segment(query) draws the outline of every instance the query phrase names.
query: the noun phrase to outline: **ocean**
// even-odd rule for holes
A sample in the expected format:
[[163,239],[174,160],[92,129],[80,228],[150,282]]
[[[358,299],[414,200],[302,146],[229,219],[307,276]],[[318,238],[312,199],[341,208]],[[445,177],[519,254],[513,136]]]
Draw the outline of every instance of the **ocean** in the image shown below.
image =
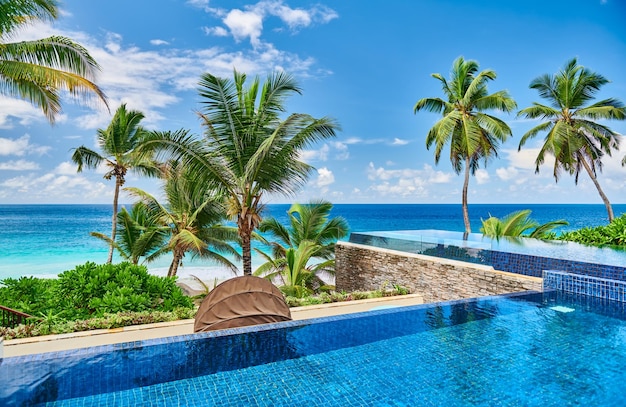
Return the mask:
[[[27,276],[53,277],[88,261],[103,263],[107,260],[108,248],[104,242],[89,235],[93,231],[109,234],[111,222],[111,205],[0,205],[0,278]],[[434,229],[460,231],[464,229],[460,204],[336,204],[330,216],[341,216],[348,220],[351,232],[393,230]],[[531,217],[541,223],[564,218],[570,225],[558,230],[563,231],[608,224],[604,205],[554,204],[470,204],[469,209],[473,231],[477,232],[481,225],[481,218],[486,219],[491,215],[500,217],[517,210],[532,209]],[[196,259],[188,259],[178,271],[179,277],[186,278],[195,275],[206,281],[232,277],[231,273],[219,266]],[[286,225],[288,204],[273,204],[267,206],[265,216],[273,216]],[[155,262],[147,265],[151,273],[165,275],[171,259],[168,254]],[[616,217],[626,212],[626,204],[618,204],[613,206]],[[253,265],[259,265],[261,260],[258,256],[253,258]]]

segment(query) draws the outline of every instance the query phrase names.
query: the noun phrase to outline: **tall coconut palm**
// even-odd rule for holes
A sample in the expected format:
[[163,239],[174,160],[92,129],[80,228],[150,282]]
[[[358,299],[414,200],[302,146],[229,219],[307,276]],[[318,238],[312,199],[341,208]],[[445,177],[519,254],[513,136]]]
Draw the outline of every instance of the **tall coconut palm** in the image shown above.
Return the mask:
[[166,205],[161,204],[155,197],[137,188],[125,188],[132,195],[138,197],[143,204],[147,206],[150,218],[156,223],[163,227],[168,229],[169,239],[161,249],[151,255],[147,261],[151,261],[166,253],[172,253],[173,257],[168,272],[168,277],[175,276],[186,254],[190,253],[194,256],[205,258],[226,267],[236,274],[237,268],[224,254],[234,257],[239,259],[239,254],[228,242],[237,240],[237,233],[236,228],[225,226],[220,222],[224,219],[224,208],[218,197],[208,196],[205,186],[194,175],[189,173],[182,165],[171,163],[164,170],[165,185],[164,190],[167,201]]
[[546,239],[553,236],[553,230],[558,227],[568,225],[568,221],[562,220],[552,221],[541,225],[536,221],[530,218],[531,210],[520,210],[507,215],[501,219],[496,217],[491,216],[486,220],[482,220],[482,226],[480,230],[485,236],[498,238],[503,236],[516,237],[526,236],[531,238]]
[[[72,161],[78,165],[77,171],[81,172],[83,167],[96,168],[104,162],[108,170],[103,177],[108,180],[115,178],[115,187],[113,201],[113,207],[111,241],[115,242],[117,222],[118,204],[120,188],[124,185],[127,172],[133,170],[142,174],[151,176],[159,174],[157,168],[153,161],[137,153],[136,147],[140,144],[145,133],[139,122],[145,117],[141,112],[133,110],[126,110],[126,105],[122,104],[117,110],[109,126],[105,129],[97,129],[98,143],[103,153],[101,154],[84,146],[76,148],[72,156]],[[107,263],[111,263],[114,249],[114,245],[110,245]]]
[[606,207],[609,221],[615,219],[609,199],[603,191],[597,179],[597,170],[602,171],[602,159],[605,154],[611,155],[612,151],[619,149],[620,136],[605,125],[595,121],[609,119],[622,120],[626,119],[626,109],[621,101],[613,98],[605,99],[588,105],[602,86],[609,82],[606,78],[578,64],[577,59],[573,58],[565,64],[563,70],[554,75],[546,74],[536,78],[530,83],[530,88],[538,91],[540,96],[550,102],[550,106],[537,103],[520,111],[517,115],[533,119],[540,118],[543,122],[525,133],[518,144],[520,150],[528,140],[545,131],[547,135],[535,161],[537,173],[547,154],[554,156],[555,160],[553,171],[554,178],[558,182],[560,171],[564,170],[575,177],[575,184],[583,167],[594,184]]
[[205,138],[199,139],[185,131],[167,132],[153,132],[145,144],[146,149],[156,148],[169,157],[182,160],[198,177],[203,179],[206,186],[225,195],[228,216],[236,222],[242,246],[243,267],[244,275],[252,275],[251,253],[251,236],[262,219],[263,194],[276,194],[291,195],[305,183],[313,167],[301,160],[301,151],[319,140],[334,137],[338,126],[334,120],[326,117],[317,119],[307,114],[292,113],[283,119],[286,98],[295,93],[300,95],[301,91],[292,77],[283,72],[271,73],[262,85],[256,76],[246,88],[246,75],[235,71],[233,79],[224,79],[207,73],[202,76],[199,85],[202,108],[199,114],[205,128]]
[[54,0],[2,0],[0,6],[0,92],[8,96],[27,100],[41,109],[52,124],[61,110],[60,95],[62,91],[68,91],[73,97],[87,98],[95,94],[106,106],[106,98],[102,90],[93,82],[99,68],[97,63],[82,46],[65,37],[55,36],[33,41],[9,42],[5,41],[20,28],[38,20],[55,20],[58,16],[58,2]]
[[437,73],[431,75],[441,83],[445,98],[422,98],[414,105],[414,113],[423,110],[438,113],[442,113],[443,117],[430,129],[426,138],[427,149],[435,145],[435,162],[438,163],[445,145],[450,144],[450,158],[454,170],[458,175],[465,166],[464,181],[462,195],[462,209],[466,234],[471,232],[467,200],[468,187],[470,174],[474,175],[480,164],[481,158],[485,163],[493,156],[497,156],[500,143],[504,142],[511,134],[509,126],[501,119],[483,112],[489,110],[509,112],[516,108],[516,103],[505,90],[489,94],[487,88],[488,81],[496,79],[496,73],[492,70],[485,70],[478,72],[479,66],[477,62],[459,57],[453,63],[450,80]]

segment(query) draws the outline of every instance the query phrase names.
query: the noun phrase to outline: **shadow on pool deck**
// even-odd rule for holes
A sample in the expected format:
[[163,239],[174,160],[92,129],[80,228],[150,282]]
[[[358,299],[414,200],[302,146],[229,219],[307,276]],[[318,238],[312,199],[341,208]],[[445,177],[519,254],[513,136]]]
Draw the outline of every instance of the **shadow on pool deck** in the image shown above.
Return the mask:
[[[121,328],[105,329],[64,334],[10,340],[4,341],[3,356],[8,357],[89,347],[109,344],[129,342],[180,335],[193,334],[194,319],[176,321],[151,324],[130,326]],[[367,311],[374,308],[416,305],[424,302],[421,294],[408,295],[343,302],[292,308],[291,312],[293,320],[299,320]]]

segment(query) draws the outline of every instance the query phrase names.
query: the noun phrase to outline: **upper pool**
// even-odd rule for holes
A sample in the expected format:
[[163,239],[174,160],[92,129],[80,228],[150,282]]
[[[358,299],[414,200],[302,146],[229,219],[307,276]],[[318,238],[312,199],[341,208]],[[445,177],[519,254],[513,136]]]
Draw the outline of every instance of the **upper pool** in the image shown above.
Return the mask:
[[482,264],[492,265],[495,269],[540,277],[543,270],[550,269],[567,271],[599,277],[622,280],[626,279],[626,250],[607,247],[603,248],[588,246],[572,242],[542,240],[527,238],[516,238],[504,237],[499,239],[489,238],[477,233],[467,234],[460,232],[437,230],[405,230],[403,231],[378,231],[351,233],[350,242],[403,251],[442,257]]
[[141,406],[145,405],[226,406],[412,406],[421,405],[444,406],[543,406],[582,405],[622,406],[626,404],[626,392],[622,391],[626,376],[626,313],[622,304],[553,292],[547,292],[482,298],[375,311],[306,321],[298,321],[79,350],[4,359],[0,361],[0,404],[4,406],[44,405],[57,406]]

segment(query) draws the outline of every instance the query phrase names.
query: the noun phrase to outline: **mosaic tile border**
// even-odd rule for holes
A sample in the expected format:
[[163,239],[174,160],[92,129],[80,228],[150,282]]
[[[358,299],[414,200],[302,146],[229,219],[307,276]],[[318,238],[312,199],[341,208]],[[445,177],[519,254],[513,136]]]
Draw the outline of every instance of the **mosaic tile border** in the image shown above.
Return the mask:
[[551,289],[569,293],[594,297],[615,301],[626,302],[626,282],[610,279],[596,277],[554,270],[543,270],[543,286],[544,290]]

